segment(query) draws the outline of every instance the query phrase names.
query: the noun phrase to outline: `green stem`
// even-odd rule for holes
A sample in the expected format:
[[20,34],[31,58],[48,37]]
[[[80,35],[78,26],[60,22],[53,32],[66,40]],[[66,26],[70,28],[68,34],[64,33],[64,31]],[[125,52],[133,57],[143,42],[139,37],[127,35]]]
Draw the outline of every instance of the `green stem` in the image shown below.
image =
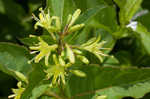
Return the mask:
[[57,99],[64,99],[58,95],[57,94],[53,92],[48,91],[44,93],[44,95],[52,97],[55,97]]
[[60,34],[60,36],[58,44],[59,42],[58,46],[59,44],[58,49],[58,54],[60,55],[62,51],[64,48],[63,46],[64,44],[63,38],[61,36]]
[[68,25],[66,25],[62,33],[61,31],[59,34],[59,42],[58,46],[59,44],[58,50],[58,54],[61,54],[62,50],[64,50],[64,46],[65,42],[64,43],[64,38],[66,35],[68,31]]
[[64,89],[63,85],[64,86],[63,84],[58,84],[59,91],[61,95],[63,98],[64,99],[68,99],[65,93]]

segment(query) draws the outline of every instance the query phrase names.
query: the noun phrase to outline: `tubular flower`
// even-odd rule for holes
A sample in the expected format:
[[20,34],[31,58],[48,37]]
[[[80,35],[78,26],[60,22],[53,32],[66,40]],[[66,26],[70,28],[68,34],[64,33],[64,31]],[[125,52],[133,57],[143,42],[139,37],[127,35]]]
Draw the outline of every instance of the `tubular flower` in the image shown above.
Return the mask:
[[89,64],[89,60],[83,55],[82,56],[82,51],[81,51],[78,49],[73,49],[73,51],[78,59],[82,61],[83,63],[88,64]]
[[52,84],[56,84],[57,81],[60,82],[60,79],[63,83],[64,85],[65,83],[65,78],[66,72],[65,71],[65,67],[64,67],[59,64],[60,65],[56,64],[58,65],[55,65],[45,71],[47,74],[47,78],[49,78],[53,77],[52,82]]
[[77,9],[72,16],[71,13],[68,17],[67,23],[68,27],[68,32],[71,33],[79,30],[84,27],[84,24],[78,24],[74,25],[75,21],[77,20],[80,15],[81,11],[80,9]]
[[[54,39],[56,40],[56,38],[53,33],[54,32],[59,32],[61,28],[61,25],[59,17],[55,16],[50,17],[49,10],[48,13],[45,13],[43,9],[42,8],[38,9],[42,12],[39,14],[39,19],[33,14],[34,19],[37,21],[35,25],[35,28],[36,30],[38,26],[45,28],[51,35],[53,38]],[[51,24],[54,22],[56,24]]]
[[23,83],[19,82],[17,83],[18,89],[12,89],[12,90],[14,94],[7,97],[9,98],[20,99],[22,93],[24,92],[25,88],[20,87],[23,85],[21,84]]
[[68,60],[69,58],[70,63],[74,64],[75,62],[75,56],[72,50],[69,46],[70,45],[66,44],[66,48],[67,52],[66,50],[67,56]]
[[[72,63],[67,63],[63,60],[64,59],[60,57],[62,56],[58,56],[58,59],[54,53],[53,58],[55,64],[50,66],[47,70],[44,71],[47,73],[47,79],[51,78],[52,76],[52,84],[54,84],[54,85],[58,83],[60,83],[60,80],[64,85],[65,83],[65,77],[67,74],[66,70],[68,70],[66,69],[72,65]],[[68,71],[80,77],[84,77],[87,75],[85,73],[79,70],[70,70]]]
[[65,83],[65,74],[66,76],[65,67],[66,69],[65,65],[66,65],[64,61],[62,59],[61,61],[63,61],[63,64],[61,64],[60,60],[59,61],[54,53],[53,58],[55,64],[50,67],[50,68],[45,71],[47,73],[47,77],[48,79],[52,77],[53,77],[52,82],[52,84],[56,84],[57,80],[59,83],[61,80],[64,85]]
[[103,46],[106,42],[105,41],[99,42],[100,40],[100,36],[96,37],[98,38],[95,37],[89,40],[85,43],[81,45],[81,49],[87,50],[88,51],[94,54],[100,61],[101,62],[103,62],[103,60],[102,56],[108,56],[106,53],[105,55],[101,49],[109,49],[107,48],[103,48]]
[[52,51],[56,50],[58,46],[57,44],[51,45],[49,45],[39,37],[40,38],[38,38],[40,42],[39,43],[39,44],[35,46],[31,46],[30,49],[35,51],[31,52],[31,54],[39,52],[39,54],[34,58],[34,62],[37,63],[44,57],[45,57],[45,65],[48,66],[48,64],[49,56],[50,56]]

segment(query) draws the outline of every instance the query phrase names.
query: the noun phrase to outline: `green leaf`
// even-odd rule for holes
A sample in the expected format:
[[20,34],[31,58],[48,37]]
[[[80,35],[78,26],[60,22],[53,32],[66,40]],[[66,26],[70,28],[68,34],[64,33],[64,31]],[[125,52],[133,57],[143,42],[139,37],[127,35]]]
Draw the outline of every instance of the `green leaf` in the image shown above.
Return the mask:
[[125,67],[133,65],[132,64],[132,60],[131,62],[132,58],[131,55],[129,55],[131,54],[126,51],[120,51],[116,53],[115,56],[119,61],[120,62],[120,66],[125,66]]
[[126,25],[129,23],[134,15],[138,10],[139,9],[142,2],[142,0],[115,0],[115,1],[118,5],[120,8],[119,16],[121,25],[125,26]]
[[100,29],[101,28],[105,29],[109,32],[111,33],[117,31],[117,19],[116,21],[117,17],[116,8],[113,6],[107,6],[99,12],[95,17],[95,23],[98,23],[94,25],[94,22],[93,24],[96,28],[98,25]]
[[38,86],[34,88],[32,92],[32,97],[31,95],[30,99],[36,99],[42,95],[49,87],[49,84],[44,84],[39,86]]
[[76,9],[76,7],[73,1],[74,0],[47,0],[47,8],[50,9],[50,14],[54,16],[55,14],[55,16],[59,16],[61,20],[61,21],[64,25],[66,21],[69,14],[72,14]]
[[[124,97],[133,97],[137,99],[141,98],[146,94],[144,93],[148,93],[150,89],[150,80],[146,80],[144,81],[140,81],[136,83],[129,85],[119,86],[118,88],[118,86],[103,90],[104,91],[100,91],[96,92],[97,95],[95,97],[100,94],[102,95],[106,95],[107,97],[107,99],[122,99]],[[92,98],[95,99],[97,98]]]
[[119,61],[116,57],[107,57],[104,61],[102,65],[103,66],[120,66]]
[[63,14],[64,4],[64,0],[47,0],[47,4],[48,10],[50,7],[50,14],[54,15],[52,16],[56,16],[60,17],[61,23],[62,21]]
[[64,25],[68,18],[69,13],[70,14],[73,14],[75,10],[76,12],[77,8],[73,0],[64,0],[64,4],[63,17],[63,25]]
[[93,8],[88,9],[77,19],[76,24],[81,23],[87,23],[87,21],[97,14],[99,12],[108,6],[105,5],[103,4],[100,5]]
[[[34,94],[36,94],[35,90],[37,86],[38,88],[40,84],[41,85],[42,80],[45,78],[45,74],[43,70],[43,67],[39,64],[33,64],[33,69],[31,73],[30,73],[28,77],[29,77],[29,83],[27,87],[23,93],[21,97],[21,99],[30,99],[30,98],[33,94],[33,98],[34,98]],[[39,91],[39,93],[42,93],[42,91]]]
[[0,70],[1,70],[6,73],[13,76],[18,79],[21,80],[25,79],[24,78],[23,76],[27,76],[31,70],[31,68],[32,68],[30,64],[27,63],[28,59],[29,58],[27,58],[29,54],[27,50],[24,47],[17,45],[9,43],[0,43]]
[[150,18],[150,13],[148,13],[146,14],[141,16],[137,18],[138,22],[142,23],[150,32],[150,23],[149,16]]
[[141,42],[143,46],[146,50],[148,53],[149,55],[150,53],[150,45],[149,47],[150,41],[150,32],[148,32],[147,28],[145,28],[142,24],[138,23],[136,30],[135,30],[138,35],[140,36],[139,39]]
[[[68,82],[70,89],[71,96],[78,99],[91,99],[95,92],[97,92],[101,91],[101,93],[106,93],[102,95],[109,95],[109,92],[112,90],[111,89],[115,87],[123,89],[126,88],[127,91],[125,92],[129,92],[132,91],[133,93],[138,90],[138,93],[141,93],[132,95],[135,97],[141,97],[145,94],[149,92],[150,88],[150,83],[146,81],[150,79],[150,69],[148,68],[144,68],[140,69],[131,67],[127,68],[116,67],[104,66],[106,67],[101,67],[97,65],[84,65],[86,66],[82,66],[81,70],[86,73],[87,76],[84,78],[80,78],[73,75],[71,76],[69,82]],[[120,92],[118,92],[118,94],[120,93],[123,95],[120,97],[128,96],[128,94]],[[106,90],[110,90],[110,91],[105,91]],[[119,98],[114,98],[117,99],[121,99]],[[144,87],[147,86],[147,88]],[[128,87],[123,87],[126,86]],[[112,98],[107,98],[110,99]],[[143,82],[144,80],[144,84]],[[121,89],[120,91],[122,91]]]

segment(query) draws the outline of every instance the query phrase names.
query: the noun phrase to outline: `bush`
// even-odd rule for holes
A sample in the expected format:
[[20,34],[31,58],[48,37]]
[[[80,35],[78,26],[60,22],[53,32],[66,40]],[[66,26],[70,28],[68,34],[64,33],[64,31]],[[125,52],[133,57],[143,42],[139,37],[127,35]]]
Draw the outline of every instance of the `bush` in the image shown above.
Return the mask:
[[[150,42],[149,11],[148,0],[70,0],[55,0],[39,1],[41,0],[34,1],[0,0],[1,34],[2,39],[0,45],[0,70],[4,73],[1,73],[2,83],[1,85],[9,86],[8,90],[2,87],[1,92],[4,93],[2,98],[7,99],[5,96],[9,94],[8,98],[21,99],[128,99],[129,97],[139,99],[148,99],[150,90],[150,70],[149,66]],[[14,85],[15,81],[9,76],[11,76],[17,80],[16,89]],[[8,78],[12,81],[9,83]],[[10,87],[12,87],[12,94]]]

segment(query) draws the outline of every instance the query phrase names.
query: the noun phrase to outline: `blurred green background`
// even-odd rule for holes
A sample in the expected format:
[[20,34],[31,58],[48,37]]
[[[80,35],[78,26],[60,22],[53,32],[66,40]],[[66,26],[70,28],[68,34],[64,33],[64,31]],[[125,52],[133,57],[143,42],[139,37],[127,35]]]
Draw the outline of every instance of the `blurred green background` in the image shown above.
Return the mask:
[[[43,7],[45,7],[46,3],[46,0],[0,0],[0,42],[9,42],[16,43],[22,45],[23,45],[20,41],[20,39],[26,37],[30,34],[38,34],[42,33],[42,29],[34,30],[33,26],[35,22],[32,18],[32,13],[38,14],[38,8],[42,6]],[[0,99],[7,99],[7,96],[11,94],[11,88],[15,88],[16,86],[16,80],[10,76],[1,72],[0,73]],[[122,38],[124,39],[120,39],[118,43],[115,46],[113,51],[111,52],[113,53],[126,50],[127,51],[128,51],[130,55],[130,49],[127,48],[132,47],[130,48],[135,47],[131,45],[134,43],[134,38]],[[108,5],[113,5],[113,0],[75,0],[75,1],[79,8],[80,8],[83,10],[96,5],[93,4],[97,4],[94,2],[102,2],[104,1],[108,3]],[[141,23],[147,27],[150,32],[150,14],[148,11],[148,13],[144,15],[138,19]],[[143,8],[145,9],[150,10],[150,0],[143,0],[142,7]],[[148,66],[148,65],[147,61],[150,61],[149,57],[148,59],[139,63],[134,65],[138,65],[142,64],[142,66]],[[150,95],[149,94],[142,98],[143,99],[150,99]],[[131,99],[133,98],[127,97],[123,99]],[[127,55],[127,52],[122,52],[123,54]],[[128,43],[131,42],[133,43]]]

